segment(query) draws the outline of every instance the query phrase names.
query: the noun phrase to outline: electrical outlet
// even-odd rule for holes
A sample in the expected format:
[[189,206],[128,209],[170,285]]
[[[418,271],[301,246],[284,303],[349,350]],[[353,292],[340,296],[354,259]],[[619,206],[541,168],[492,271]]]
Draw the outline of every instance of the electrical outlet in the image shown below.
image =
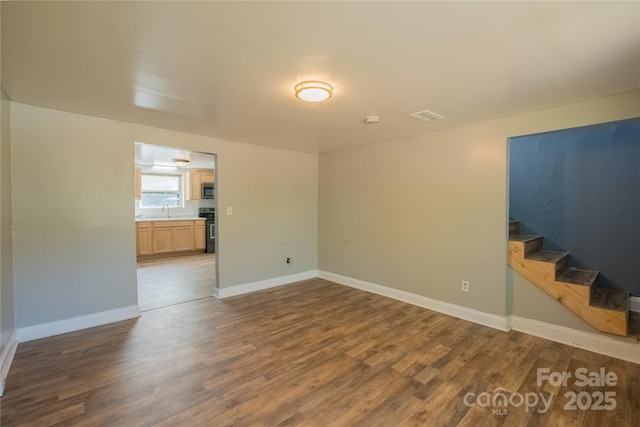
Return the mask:
[[293,262],[291,258],[289,257],[286,258],[286,263],[289,264],[291,264]]
[[462,281],[461,290],[463,292],[467,292],[468,294],[470,286],[470,282],[465,280]]

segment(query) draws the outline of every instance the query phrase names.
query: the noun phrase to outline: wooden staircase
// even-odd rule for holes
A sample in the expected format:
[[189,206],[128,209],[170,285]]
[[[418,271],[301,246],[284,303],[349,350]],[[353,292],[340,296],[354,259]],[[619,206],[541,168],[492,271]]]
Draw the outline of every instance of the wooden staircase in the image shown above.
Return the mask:
[[576,269],[569,266],[569,254],[565,252],[558,252],[543,250],[543,236],[521,235],[519,231],[519,222],[509,221],[509,237],[508,260],[509,265],[585,321],[599,331],[625,336],[629,333],[629,292],[598,287],[596,283],[597,271]]

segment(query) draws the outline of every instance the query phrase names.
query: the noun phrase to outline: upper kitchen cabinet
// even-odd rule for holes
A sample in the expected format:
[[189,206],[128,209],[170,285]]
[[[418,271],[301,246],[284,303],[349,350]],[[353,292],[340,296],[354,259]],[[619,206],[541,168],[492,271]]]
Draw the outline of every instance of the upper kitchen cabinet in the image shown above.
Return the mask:
[[207,183],[211,184],[214,183],[214,171],[210,169],[192,169],[187,172],[188,182],[188,200],[201,200],[202,198],[201,191],[202,193],[202,185]]
[[141,168],[137,167],[135,167],[135,200],[141,200]]
[[202,183],[214,183],[214,171],[205,169],[206,170],[201,170],[202,176]]

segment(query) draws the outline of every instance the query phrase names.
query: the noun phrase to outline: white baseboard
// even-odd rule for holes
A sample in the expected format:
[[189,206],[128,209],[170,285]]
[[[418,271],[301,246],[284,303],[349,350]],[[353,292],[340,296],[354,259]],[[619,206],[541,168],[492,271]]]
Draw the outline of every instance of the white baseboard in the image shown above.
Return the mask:
[[214,291],[214,297],[221,299],[244,294],[257,291],[271,288],[291,283],[310,279],[318,277],[318,270],[310,270],[305,272],[284,276],[274,278],[245,284],[222,288],[216,288]]
[[636,312],[640,312],[640,297],[631,297],[630,300],[630,311]]
[[394,299],[459,318],[503,331],[508,331],[507,317],[492,314],[461,306],[433,299],[423,296],[352,278],[328,272],[320,271],[318,277],[337,283]]
[[619,337],[581,331],[539,321],[516,316],[512,316],[512,329],[521,332],[575,347],[581,348],[586,350],[635,363],[640,363],[640,344],[631,338]]
[[5,385],[5,381],[15,354],[17,347],[18,343],[15,330],[11,335],[4,347],[0,356],[0,396],[2,396],[4,392]]
[[133,305],[120,308],[76,317],[47,323],[20,328],[17,331],[17,342],[24,342],[47,337],[102,325],[129,319],[140,317],[140,311],[138,305]]

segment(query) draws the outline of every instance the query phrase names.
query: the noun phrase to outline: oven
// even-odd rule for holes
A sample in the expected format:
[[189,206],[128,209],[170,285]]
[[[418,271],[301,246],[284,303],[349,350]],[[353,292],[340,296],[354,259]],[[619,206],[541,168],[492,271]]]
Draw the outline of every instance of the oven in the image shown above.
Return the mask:
[[199,208],[199,212],[198,217],[206,219],[205,225],[206,235],[205,239],[206,243],[205,253],[215,253],[215,241],[216,237],[215,230],[215,208],[208,208]]
[[205,252],[210,253],[215,253],[215,220],[206,220],[206,248]]

